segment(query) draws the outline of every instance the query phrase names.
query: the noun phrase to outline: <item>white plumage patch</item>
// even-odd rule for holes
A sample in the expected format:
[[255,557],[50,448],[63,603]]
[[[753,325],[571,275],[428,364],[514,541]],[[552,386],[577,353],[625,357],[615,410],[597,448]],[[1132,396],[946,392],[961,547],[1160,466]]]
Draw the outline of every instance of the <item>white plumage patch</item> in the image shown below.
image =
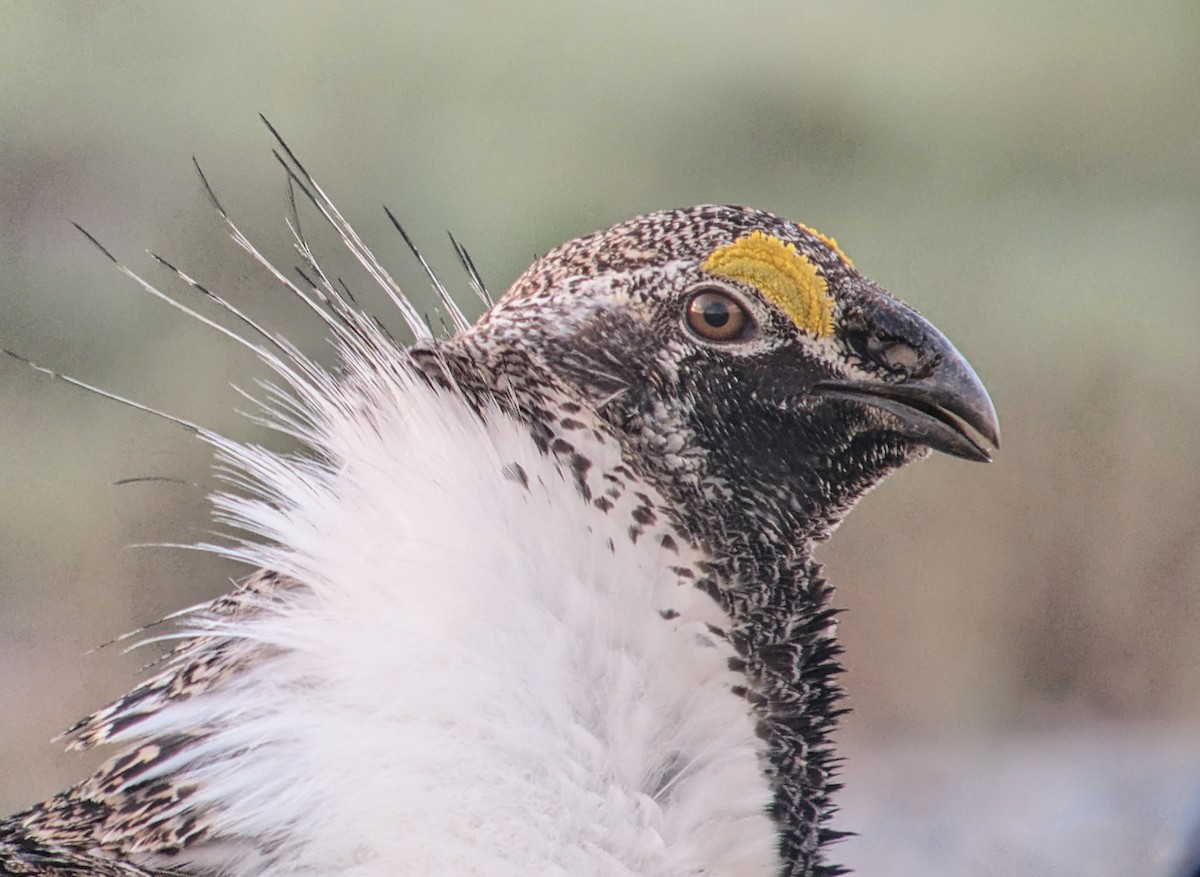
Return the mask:
[[[246,668],[190,699],[173,702],[113,739],[135,740],[212,729],[171,762],[172,782],[197,786],[188,803],[209,813],[210,838],[166,861],[218,864],[226,874],[511,874],[766,875],[778,871],[775,833],[749,705],[728,690],[737,679],[726,664],[734,651],[705,627],[725,620],[713,600],[669,568],[696,558],[669,552],[652,539],[629,540],[618,523],[628,519],[628,495],[607,513],[583,501],[575,484],[536,448],[527,428],[494,408],[482,420],[453,392],[433,389],[411,376],[402,352],[344,386],[299,387],[307,442],[326,458],[318,463],[215,440],[228,463],[256,483],[259,499],[219,497],[221,512],[252,536],[230,554],[300,582],[282,599],[262,598],[258,610],[204,625],[205,636],[233,636],[256,656]],[[615,445],[598,439],[586,450],[599,472],[620,462]],[[515,464],[526,473],[525,483],[504,475]]]

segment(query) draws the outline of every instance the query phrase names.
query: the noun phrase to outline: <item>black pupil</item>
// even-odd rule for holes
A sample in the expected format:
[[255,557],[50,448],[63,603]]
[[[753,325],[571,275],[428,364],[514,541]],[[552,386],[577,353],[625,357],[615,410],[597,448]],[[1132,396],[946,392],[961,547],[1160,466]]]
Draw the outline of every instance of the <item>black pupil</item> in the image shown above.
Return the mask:
[[703,318],[707,325],[714,328],[720,328],[726,325],[731,319],[731,312],[726,302],[709,300],[703,304]]

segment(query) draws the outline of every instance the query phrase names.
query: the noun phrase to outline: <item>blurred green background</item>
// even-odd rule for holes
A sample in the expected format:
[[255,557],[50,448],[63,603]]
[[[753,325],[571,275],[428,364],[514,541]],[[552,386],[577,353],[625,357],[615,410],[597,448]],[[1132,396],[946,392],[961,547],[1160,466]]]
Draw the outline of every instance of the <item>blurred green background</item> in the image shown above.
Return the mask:
[[[901,473],[863,503],[824,552],[842,606],[852,713],[844,727],[849,795],[940,794],[930,777],[950,763],[936,753],[978,753],[951,781],[960,783],[1032,741],[1054,739],[1057,766],[1103,738],[1098,765],[1136,754],[1162,756],[1164,774],[1197,778],[1192,800],[1182,790],[1151,817],[1172,838],[1183,835],[1200,792],[1200,4],[1190,0],[1126,3],[779,2],[521,3],[4,3],[0,15],[0,343],[51,367],[221,431],[254,437],[231,383],[250,390],[261,372],[248,354],[137,290],[69,225],[77,220],[132,266],[168,283],[144,251],[159,252],[307,347],[320,350],[323,333],[228,241],[190,166],[194,154],[240,225],[272,256],[290,265],[284,179],[256,113],[265,113],[414,298],[428,287],[379,208],[388,203],[452,285],[465,290],[443,230],[465,242],[494,292],[502,290],[535,255],[571,237],[652,209],[710,201],[754,204],[835,235],[863,271],[930,316],[967,354],[991,389],[1004,426],[1004,446],[990,468],[937,458]],[[47,379],[5,358],[0,379],[0,806],[21,807],[80,777],[91,762],[46,741],[75,718],[124,691],[150,653],[91,647],[228,588],[237,568],[181,550],[127,546],[200,539],[210,530],[203,486],[212,485],[207,449],[180,429]],[[1029,803],[1051,774],[1035,765],[1013,794]],[[369,302],[369,285],[326,240],[325,252]],[[1175,840],[1129,853],[1161,869]],[[898,793],[880,778],[903,761],[917,771]],[[845,855],[869,868],[870,831],[864,833]],[[380,296],[373,310],[399,326]],[[868,806],[847,806],[874,827]],[[175,479],[113,485],[143,475]]]

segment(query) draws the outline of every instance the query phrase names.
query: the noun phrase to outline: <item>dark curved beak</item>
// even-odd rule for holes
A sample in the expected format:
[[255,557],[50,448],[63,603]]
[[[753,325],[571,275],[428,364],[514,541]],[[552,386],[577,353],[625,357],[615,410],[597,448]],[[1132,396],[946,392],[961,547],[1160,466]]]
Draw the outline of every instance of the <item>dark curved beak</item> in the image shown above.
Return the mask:
[[[891,415],[897,430],[909,440],[938,451],[972,461],[990,462],[992,450],[999,448],[1000,432],[997,414],[986,389],[967,360],[936,327],[908,307],[888,296],[861,315],[855,328],[869,341],[863,345],[867,358],[877,355],[888,377],[875,380],[840,380],[819,382],[813,389],[819,396],[865,404]],[[900,347],[904,353],[904,366],[883,362],[882,357]]]

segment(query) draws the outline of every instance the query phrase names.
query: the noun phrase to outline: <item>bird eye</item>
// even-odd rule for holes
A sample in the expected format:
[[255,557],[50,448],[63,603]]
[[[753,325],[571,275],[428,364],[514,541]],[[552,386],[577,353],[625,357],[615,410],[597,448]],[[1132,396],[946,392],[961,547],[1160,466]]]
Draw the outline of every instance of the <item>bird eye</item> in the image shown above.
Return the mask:
[[730,295],[721,290],[709,288],[695,293],[688,302],[686,310],[688,324],[692,330],[704,339],[715,341],[730,341],[742,338],[750,321],[745,308]]

